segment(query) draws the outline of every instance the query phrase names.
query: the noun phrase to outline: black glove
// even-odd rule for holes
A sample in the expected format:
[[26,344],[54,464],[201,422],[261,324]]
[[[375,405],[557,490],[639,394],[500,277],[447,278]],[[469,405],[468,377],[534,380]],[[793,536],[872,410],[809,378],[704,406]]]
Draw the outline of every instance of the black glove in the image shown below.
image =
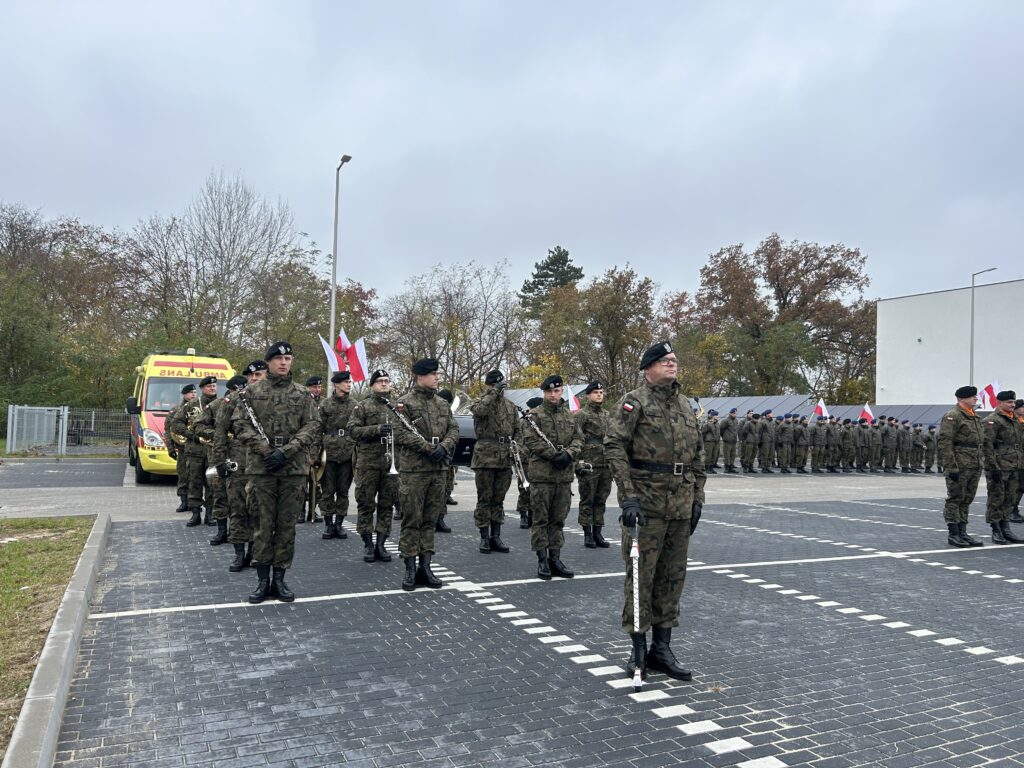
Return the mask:
[[216,472],[220,478],[225,479],[231,474],[226,463],[221,463],[216,466]]
[[997,483],[1001,481],[1003,477],[1001,470],[997,469],[993,469],[989,471],[989,478],[991,482]]
[[266,468],[272,472],[283,468],[287,462],[287,458],[283,451],[279,447],[263,457],[263,461]]
[[392,425],[385,423],[379,425],[379,436],[388,436],[392,434],[393,430]]
[[167,449],[168,456],[172,459],[177,459],[178,452],[176,448],[173,444],[170,444]]
[[443,462],[447,457],[447,451],[443,444],[438,444],[433,449],[429,455],[429,458],[431,462],[439,464]]
[[573,460],[570,454],[564,450],[560,450],[551,461],[554,467],[559,470],[566,468],[571,464]]
[[960,474],[959,471],[948,471],[945,476],[950,480],[954,482],[958,482],[960,478]]
[[690,533],[692,534],[697,526],[701,517],[703,504],[695,501],[692,506],[692,509],[690,525]]
[[632,528],[636,526],[642,527],[646,521],[642,512],[639,499],[633,498],[627,498],[622,500],[621,505],[622,512],[620,519],[623,525],[628,528]]

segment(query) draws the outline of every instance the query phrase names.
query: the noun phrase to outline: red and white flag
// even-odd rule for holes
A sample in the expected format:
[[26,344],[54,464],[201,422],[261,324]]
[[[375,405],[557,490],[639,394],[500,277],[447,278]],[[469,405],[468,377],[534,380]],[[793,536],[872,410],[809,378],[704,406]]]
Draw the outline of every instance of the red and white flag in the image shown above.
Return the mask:
[[352,346],[347,337],[343,329],[339,329],[338,337],[335,341],[335,349],[343,355]]
[[318,336],[326,355],[329,372],[332,374],[340,370],[345,370],[345,362],[343,357],[339,353],[332,349],[329,343],[322,336]]
[[978,406],[983,409],[995,409],[996,396],[999,391],[1000,384],[997,379],[979,391],[979,399]]
[[859,418],[863,418],[868,420],[869,422],[875,418],[868,403],[865,403],[860,413]]
[[351,375],[351,379],[354,383],[364,381],[367,377],[368,366],[365,349],[364,338],[359,338],[355,343],[348,346],[344,353],[345,360]]
[[580,410],[581,406],[579,401],[572,389],[570,385],[567,382],[564,386],[564,393],[568,402],[570,412],[574,412]]
[[819,400],[814,410],[814,414],[819,416],[823,416],[828,418],[830,415],[824,402],[823,399],[819,399]]

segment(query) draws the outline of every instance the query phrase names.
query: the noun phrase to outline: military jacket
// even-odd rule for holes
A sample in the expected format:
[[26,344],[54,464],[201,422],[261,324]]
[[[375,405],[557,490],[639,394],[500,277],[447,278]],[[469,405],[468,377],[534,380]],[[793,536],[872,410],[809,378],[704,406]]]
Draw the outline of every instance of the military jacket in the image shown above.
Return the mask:
[[997,409],[983,419],[985,434],[983,454],[985,470],[1015,471],[1018,467],[1020,446],[1020,430],[1016,421],[1016,416],[1011,412],[1006,414]]
[[575,458],[592,464],[594,468],[603,468],[608,466],[604,445],[608,422],[608,416],[602,404],[588,403],[576,412],[574,417],[582,433],[583,443],[580,455]]
[[[322,446],[326,451],[328,461],[341,463],[351,461],[356,443],[349,429],[349,422],[355,403],[350,394],[342,397],[332,392],[331,397],[325,398],[319,408]],[[310,398],[315,408],[317,402]]]
[[825,428],[825,445],[828,447],[835,447],[841,445],[840,425],[833,423],[829,423]]
[[202,440],[209,463],[215,465],[221,461],[214,461],[216,436],[216,420],[224,406],[225,398],[214,398],[206,407],[196,422],[193,429],[197,437]]
[[504,397],[503,391],[495,387],[491,387],[482,395],[474,400],[470,406],[470,411],[473,415],[476,440],[471,461],[471,468],[502,469],[511,468],[511,458],[509,440],[515,438],[518,412],[514,404]]
[[841,446],[844,451],[848,451],[856,446],[856,436],[854,433],[852,425],[845,425],[842,429],[840,435]]
[[702,438],[705,444],[712,442],[720,442],[720,433],[718,424],[709,421],[704,423],[701,429]]
[[721,441],[725,443],[734,443],[738,442],[740,431],[740,427],[738,419],[734,416],[730,415],[720,422],[719,426],[719,430]]
[[904,451],[909,450],[912,445],[912,431],[908,428],[901,428],[897,430],[896,441],[896,447],[898,451]]
[[783,421],[776,424],[775,431],[775,442],[776,446],[792,445],[793,431],[793,426],[792,422]]
[[896,443],[896,430],[888,424],[880,426],[881,438],[883,447],[887,449],[895,447]]
[[914,430],[912,434],[912,443],[913,447],[923,449],[925,444],[923,431],[918,430]]
[[169,447],[173,444],[176,449],[180,449],[182,446],[173,440],[171,427],[177,413],[185,403],[182,401],[170,409],[165,416],[164,425],[164,430],[162,435],[165,445]]
[[945,414],[941,420],[937,442],[941,466],[947,471],[981,471],[985,438],[985,429],[980,418],[972,411],[967,411],[958,405]]
[[772,445],[774,438],[774,424],[769,419],[762,417],[757,424],[757,441],[759,445]]
[[869,430],[869,443],[872,448],[880,448],[882,444],[882,436],[880,427],[871,427]]
[[212,436],[213,442],[210,453],[210,461],[211,465],[217,465],[229,460],[236,462],[238,466],[238,472],[245,472],[246,449],[240,440],[236,439],[232,430],[231,419],[235,407],[237,403],[237,393],[228,391],[222,399],[221,404],[215,412]]
[[[704,450],[698,427],[687,400],[681,393],[678,383],[657,386],[646,383],[625,395],[614,407],[610,416],[609,430],[605,440],[606,452],[618,490],[619,501],[628,498],[638,498],[646,516],[674,520],[691,518],[693,502],[705,503],[704,488],[706,480]],[[679,469],[680,473],[650,470],[636,466],[634,462],[659,464]]]
[[797,447],[807,447],[809,443],[808,426],[799,423],[793,424],[793,444]]
[[856,429],[855,444],[857,448],[869,448],[871,443],[871,438],[869,433],[870,427],[867,425],[859,425]]
[[926,450],[937,450],[937,433],[933,431],[930,431],[924,434],[924,445]]
[[[566,403],[551,404],[546,401],[530,411],[533,422],[555,447],[562,446],[572,457],[574,462],[579,459],[583,448],[583,435],[578,422],[569,411]],[[529,451],[528,475],[530,482],[563,483],[570,483],[574,475],[574,465],[557,470],[551,462],[557,454],[537,433],[528,423],[521,427],[524,443]]]
[[387,449],[382,439],[379,428],[381,424],[391,424],[393,431],[393,444],[398,445],[394,440],[394,434],[401,429],[405,429],[384,402],[384,397],[371,393],[368,397],[354,404],[348,422],[348,428],[357,445],[356,454],[356,467],[371,470],[389,469],[390,465],[387,456]]
[[400,448],[398,467],[401,472],[437,472],[443,469],[443,465],[432,462],[428,457],[438,443],[445,447],[449,458],[453,457],[459,438],[459,429],[448,403],[437,396],[436,390],[421,386],[414,386],[395,404],[414,428],[413,432],[400,423],[394,424],[394,441]]
[[824,445],[825,428],[817,423],[815,423],[808,426],[807,431],[809,445],[813,447],[819,447]]
[[[231,423],[233,433],[246,447],[246,473],[250,475],[307,475],[309,471],[309,454],[320,433],[320,417],[316,405],[303,387],[293,382],[291,374],[283,375],[268,372],[266,379],[253,383],[241,393],[232,414]],[[261,459],[277,448],[281,449],[287,458],[285,467],[270,473]],[[242,405],[243,400],[248,404],[269,441],[261,437]]]
[[745,419],[740,430],[740,435],[741,441],[745,444],[757,445],[758,441],[759,430],[758,429],[758,422],[752,419]]
[[196,433],[195,429],[203,417],[206,409],[212,401],[216,400],[216,395],[199,394],[196,398],[182,405],[175,413],[174,423],[172,427],[173,431],[185,436],[187,440],[184,446],[186,455],[193,457],[206,457],[206,447],[199,442],[200,435]]

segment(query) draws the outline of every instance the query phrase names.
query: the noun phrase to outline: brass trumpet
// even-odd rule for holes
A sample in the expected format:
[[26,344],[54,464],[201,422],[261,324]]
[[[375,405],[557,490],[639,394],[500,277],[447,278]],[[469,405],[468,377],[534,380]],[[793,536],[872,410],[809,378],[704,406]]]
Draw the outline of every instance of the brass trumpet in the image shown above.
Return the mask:
[[[390,466],[388,474],[391,475],[395,475],[399,474],[396,465],[395,460],[394,441],[393,434],[391,433],[381,438],[381,442],[385,447],[385,452]],[[385,423],[390,424],[390,419],[388,418]]]
[[[229,474],[230,474],[238,470],[238,463],[229,459],[225,464]],[[205,474],[208,479],[217,476],[217,467],[214,466],[207,469]]]

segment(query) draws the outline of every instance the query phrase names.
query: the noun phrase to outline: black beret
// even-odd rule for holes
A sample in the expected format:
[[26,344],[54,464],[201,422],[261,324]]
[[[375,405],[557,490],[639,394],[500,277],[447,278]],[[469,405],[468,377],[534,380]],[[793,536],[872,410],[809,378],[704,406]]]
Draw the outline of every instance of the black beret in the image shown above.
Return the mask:
[[216,384],[218,380],[216,376],[207,376],[202,378],[199,382],[198,386],[201,388],[206,386],[210,384]]
[[563,386],[563,381],[560,375],[555,374],[547,377],[542,383],[540,387],[541,390],[546,391],[561,387]]
[[495,369],[488,372],[485,376],[484,382],[488,385],[493,385],[502,382],[505,378],[500,370]]
[[414,375],[425,375],[437,372],[439,367],[439,364],[437,360],[432,358],[424,358],[413,363],[411,371]]
[[196,392],[196,385],[191,383],[182,387],[181,394],[187,394],[191,392]]
[[351,379],[351,372],[347,371],[338,371],[332,374],[331,378],[331,382],[336,384],[341,382],[346,381]]
[[934,424],[930,424],[928,427],[929,430],[932,430],[936,429],[936,425]]
[[902,423],[903,425],[907,425],[911,424],[911,421],[909,419],[905,419]]
[[446,389],[442,389],[437,392],[437,396],[450,404],[453,403],[454,398],[453,394],[450,390]]
[[590,382],[583,390],[582,394],[586,395],[592,392],[597,391],[603,391],[604,389],[603,384],[599,381],[595,380]]
[[718,412],[716,410],[712,409],[707,412],[709,417],[712,416],[717,416]]
[[264,359],[268,361],[277,356],[292,355],[292,348],[289,342],[285,341],[278,341],[268,347]]
[[842,424],[844,425],[848,425],[852,423],[850,419],[849,418],[845,418],[842,420]]
[[230,390],[235,390],[246,387],[247,382],[246,377],[242,375],[234,375],[227,383],[227,388]]
[[733,407],[735,408],[730,409],[729,413],[732,414],[737,413],[737,408]]
[[382,378],[386,378],[391,379],[387,371],[383,369],[379,369],[374,371],[371,375],[369,379],[369,384],[371,385],[375,383],[378,379]]
[[756,420],[760,418],[760,414],[756,412],[752,412],[749,417],[755,420]]
[[1024,399],[1017,399],[1015,402],[1015,408],[1019,408],[1024,407]]
[[306,386],[313,386],[322,385],[323,381],[321,376],[310,376],[306,382]]
[[245,369],[245,373],[248,374],[254,373],[261,370],[268,370],[267,363],[263,360],[255,360],[248,365]]
[[539,406],[543,403],[543,398],[539,397],[533,397],[528,400],[526,404],[527,408],[533,409]]
[[772,415],[772,411],[770,409],[761,413],[761,416],[764,417]]
[[954,394],[957,399],[966,399],[977,395],[977,388],[973,386],[964,386],[957,389]]
[[644,370],[654,363],[673,351],[671,345],[666,341],[655,343],[646,351],[642,357],[640,363],[640,370]]
[[868,423],[868,419],[863,417],[858,419],[858,423],[863,425]]
[[1013,390],[1008,390],[999,392],[996,396],[996,402],[1015,401],[1016,399],[1016,394]]
[[817,421],[826,421],[827,419],[828,418],[823,415],[818,415],[817,417]]

